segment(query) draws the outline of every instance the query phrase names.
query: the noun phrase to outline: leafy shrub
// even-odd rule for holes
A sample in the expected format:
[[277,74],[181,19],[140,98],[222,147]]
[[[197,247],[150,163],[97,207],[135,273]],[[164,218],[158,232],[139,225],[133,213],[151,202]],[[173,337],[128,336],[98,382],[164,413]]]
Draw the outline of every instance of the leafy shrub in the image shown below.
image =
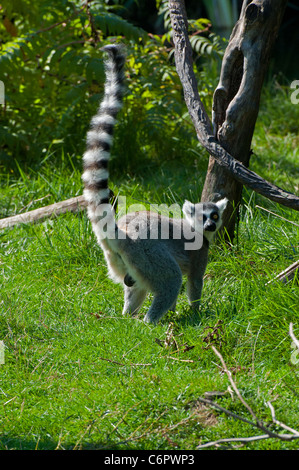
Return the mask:
[[[99,1],[90,3],[77,0],[48,0],[44,2],[11,0],[2,2],[2,9],[5,21],[1,24],[0,33],[2,48],[0,57],[1,77],[6,89],[6,106],[1,112],[1,127],[0,158],[8,167],[15,167],[14,160],[30,166],[42,162],[44,158],[61,154],[61,148],[67,153],[81,157],[84,147],[84,140],[90,117],[94,113],[103,90],[104,72],[102,54],[98,52],[100,47],[112,41],[121,41],[126,44],[128,56],[127,70],[128,78],[128,90],[116,140],[115,153],[121,154],[123,164],[127,165],[130,159],[141,160],[149,156],[154,159],[176,158],[183,153],[183,149],[194,145],[194,132],[187,115],[181,91],[181,86],[173,64],[171,39],[167,29],[163,36],[153,35],[125,20],[121,15],[122,10],[118,1],[110,2]],[[199,39],[197,33],[192,41],[196,55],[221,54],[220,42],[213,38]],[[201,86],[204,98],[211,99],[213,87],[201,70],[200,80],[209,84]],[[195,32],[204,29],[207,24],[204,20],[195,20],[189,23]],[[166,28],[168,16],[162,2],[159,14],[165,17]]]

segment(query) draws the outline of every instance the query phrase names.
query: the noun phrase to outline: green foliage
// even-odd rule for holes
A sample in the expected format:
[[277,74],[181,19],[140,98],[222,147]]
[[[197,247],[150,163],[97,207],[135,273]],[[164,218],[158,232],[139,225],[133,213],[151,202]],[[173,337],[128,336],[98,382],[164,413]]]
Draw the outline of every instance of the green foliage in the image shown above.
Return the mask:
[[[0,59],[1,77],[6,89],[6,107],[1,112],[0,157],[7,167],[15,168],[14,160],[25,162],[29,167],[44,159],[50,149],[53,154],[63,148],[65,153],[83,154],[84,139],[90,118],[94,112],[102,92],[104,79],[103,58],[98,48],[109,42],[117,40],[127,44],[128,58],[127,68],[128,80],[128,91],[120,126],[132,132],[120,132],[123,148],[128,149],[122,160],[127,165],[132,133],[136,135],[134,156],[146,158],[151,152],[155,158],[160,148],[160,158],[179,156],[184,146],[190,147],[193,130],[186,115],[180,84],[173,64],[168,32],[164,36],[151,35],[127,21],[121,16],[124,8],[129,7],[128,2],[82,2],[78,0],[49,0],[41,4],[35,0],[29,1],[2,1],[2,8],[5,18],[0,27],[0,36],[2,43]],[[220,52],[219,39],[194,36],[193,44],[195,53],[204,56]],[[209,75],[199,70],[202,92],[209,102],[212,92]],[[207,26],[204,20],[189,22],[196,33]],[[170,26],[165,4],[159,14],[164,15],[166,27]],[[173,155],[174,139],[182,143]]]
[[[298,258],[298,225],[295,212],[274,204],[245,189],[238,235],[234,246],[219,245],[212,248],[206,276],[200,314],[194,314],[188,307],[183,286],[175,315],[166,317],[156,328],[142,322],[150,298],[136,318],[122,317],[122,288],[109,281],[103,253],[97,245],[85,213],[69,214],[37,224],[3,230],[0,234],[0,339],[5,345],[5,364],[0,364],[1,378],[0,411],[1,428],[0,449],[169,449],[192,450],[200,443],[225,437],[250,436],[255,432],[244,423],[199,406],[197,398],[211,391],[227,392],[229,383],[216,357],[207,346],[207,333],[221,319],[222,327],[216,346],[220,350],[244,397],[270,429],[275,428],[265,402],[274,402],[277,419],[298,430],[298,365],[291,362],[293,352],[287,328],[292,321],[298,338],[298,286],[295,281],[287,285],[267,282]],[[86,10],[86,2],[60,0],[32,1],[6,0],[1,3],[6,16],[0,26],[1,50],[1,78],[6,84],[6,109],[1,111],[0,218],[82,194],[81,158],[86,130],[100,98],[104,78],[102,56],[98,49],[107,42],[118,40],[125,42],[128,50],[127,93],[116,131],[111,173],[118,192],[138,203],[182,203],[182,199],[198,200],[203,184],[207,160],[202,158],[182,97],[180,84],[174,67],[167,11],[161,10],[166,27],[162,37],[148,34],[123,19],[122,12],[133,0],[90,2],[90,11]],[[290,103],[287,88],[274,83],[265,90],[253,143],[253,170],[295,193],[299,185],[296,167],[298,159],[298,108]],[[217,60],[222,46],[211,35],[204,19],[189,22],[200,93],[208,108],[215,83]],[[287,442],[272,440],[247,443],[246,449],[297,449],[299,441]],[[223,407],[251,419],[236,397],[228,393],[215,399]],[[255,206],[267,206],[276,216]],[[165,343],[170,330],[173,342]]]
[[[149,298],[137,317],[122,316],[122,288],[108,279],[103,253],[97,245],[85,213],[64,215],[38,224],[5,229],[0,235],[0,339],[5,343],[5,364],[0,364],[1,380],[0,410],[1,422],[0,449],[106,449],[195,450],[197,445],[225,437],[251,436],[259,433],[251,427],[199,404],[196,400],[207,392],[219,391],[225,394],[214,399],[218,404],[247,419],[251,418],[235,396],[227,392],[229,382],[217,358],[208,346],[208,334],[218,321],[223,322],[214,343],[222,354],[242,394],[259,417],[273,430],[271,415],[265,403],[269,400],[275,408],[277,419],[298,430],[298,396],[299,378],[298,365],[290,363],[294,351],[287,331],[291,321],[298,338],[298,287],[295,282],[286,285],[275,282],[265,287],[267,281],[298,258],[298,227],[256,208],[253,195],[246,192],[241,214],[238,244],[230,246],[213,246],[206,275],[200,313],[195,315],[188,307],[184,285],[180,296],[175,315],[167,315],[157,327],[143,323],[143,317],[149,305]],[[74,167],[70,172],[69,159],[62,154],[59,166],[49,157],[38,170],[25,172],[19,167],[19,176],[8,174],[6,180],[2,177],[1,211],[3,216],[79,194],[82,188],[80,171]],[[174,193],[183,198],[191,188],[190,198],[195,199],[203,184],[198,179],[200,172],[190,163],[181,172],[169,160],[153,168],[147,167],[147,177],[128,180],[124,174],[117,185],[120,193],[131,197],[133,202],[181,202]],[[247,443],[244,449],[297,449],[299,441],[287,442],[272,440]],[[296,212],[272,204],[272,211],[296,223]],[[280,172],[284,182],[289,179],[288,168],[281,165]],[[271,152],[264,145],[265,159]],[[292,160],[292,151],[288,149],[288,159]],[[260,122],[258,131],[266,124]]]
[[128,40],[138,41],[145,38],[146,33],[113,13],[105,3],[99,3],[93,6],[93,11],[87,10],[85,2],[82,7],[79,2],[53,1],[44,3],[40,9],[39,2],[31,2],[31,7],[26,8],[26,2],[8,2],[4,6],[7,17],[14,22],[18,35],[3,43],[0,59],[1,77],[6,86],[6,109],[2,119],[2,157],[29,160],[39,159],[42,152],[46,152],[48,148],[59,144],[72,151],[77,147],[82,148],[83,131],[89,122],[90,114],[101,93],[104,74],[102,59],[99,55],[96,42],[101,45],[105,42],[103,37],[125,35]]
[[[208,56],[211,61],[211,55],[222,57],[224,52],[225,46],[227,41],[223,38],[210,31],[211,23],[209,19],[201,18],[196,19],[189,19],[188,22],[189,26],[190,42],[194,52],[202,56]],[[172,35],[170,15],[168,5],[168,0],[161,0],[159,7],[159,14],[163,17],[164,27],[166,32],[162,38],[163,42],[171,40]]]

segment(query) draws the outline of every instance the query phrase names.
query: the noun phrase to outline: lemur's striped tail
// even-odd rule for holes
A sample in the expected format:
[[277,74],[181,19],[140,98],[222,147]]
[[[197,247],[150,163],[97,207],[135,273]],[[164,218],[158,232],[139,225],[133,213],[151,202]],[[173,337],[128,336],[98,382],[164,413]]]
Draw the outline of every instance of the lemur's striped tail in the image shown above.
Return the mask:
[[124,70],[125,56],[123,46],[119,45],[107,45],[102,50],[108,53],[108,57],[105,61],[106,79],[104,89],[104,96],[96,115],[92,118],[91,127],[87,135],[87,139],[86,150],[83,157],[83,163],[84,169],[82,177],[84,184],[84,196],[88,204],[88,215],[98,239],[105,238],[101,232],[100,223],[105,215],[106,221],[112,230],[116,230],[114,218],[114,212],[110,203],[109,204],[110,192],[108,185],[108,179],[109,175],[108,168],[113,131],[116,120],[116,116],[122,105],[122,101],[124,86]]

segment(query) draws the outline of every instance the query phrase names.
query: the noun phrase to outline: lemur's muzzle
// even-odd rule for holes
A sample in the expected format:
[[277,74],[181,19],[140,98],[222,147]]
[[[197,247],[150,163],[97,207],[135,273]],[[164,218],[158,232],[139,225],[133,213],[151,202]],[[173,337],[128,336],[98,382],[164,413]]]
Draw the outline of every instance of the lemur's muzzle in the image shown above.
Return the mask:
[[204,227],[204,231],[209,231],[213,232],[216,231],[216,224],[212,221],[207,221],[206,223],[205,221]]

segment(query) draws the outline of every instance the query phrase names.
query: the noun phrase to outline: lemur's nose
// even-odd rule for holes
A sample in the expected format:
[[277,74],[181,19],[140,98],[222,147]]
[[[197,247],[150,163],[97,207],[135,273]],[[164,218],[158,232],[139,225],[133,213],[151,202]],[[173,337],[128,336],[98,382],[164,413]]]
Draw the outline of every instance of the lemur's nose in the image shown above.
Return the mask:
[[216,230],[216,226],[215,222],[209,220],[205,222],[204,226],[204,230],[206,231],[210,231],[212,232]]

